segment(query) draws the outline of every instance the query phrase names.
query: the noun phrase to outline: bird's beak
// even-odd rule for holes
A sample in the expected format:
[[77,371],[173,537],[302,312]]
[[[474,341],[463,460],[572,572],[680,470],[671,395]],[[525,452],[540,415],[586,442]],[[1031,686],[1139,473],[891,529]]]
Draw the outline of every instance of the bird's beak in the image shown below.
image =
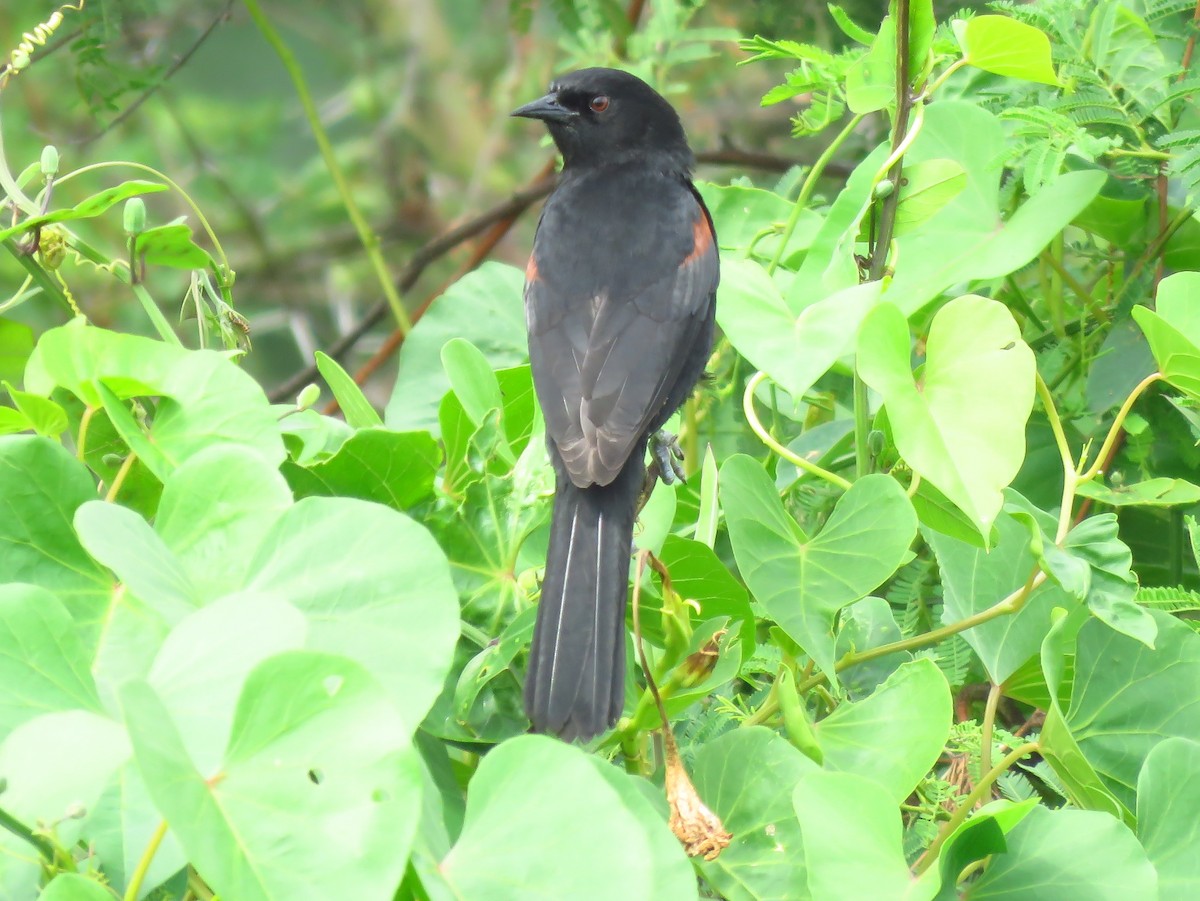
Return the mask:
[[554,93],[548,94],[513,111],[510,115],[514,117],[520,117],[543,120],[549,123],[563,123],[575,118],[578,114],[560,105]]

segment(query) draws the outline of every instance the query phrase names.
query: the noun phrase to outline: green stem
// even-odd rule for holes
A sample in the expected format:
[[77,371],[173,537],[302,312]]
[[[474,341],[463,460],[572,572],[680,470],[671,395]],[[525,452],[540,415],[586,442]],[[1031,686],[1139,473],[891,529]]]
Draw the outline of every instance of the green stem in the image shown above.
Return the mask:
[[918,876],[927,870],[936,860],[941,849],[945,842],[967,818],[974,807],[990,793],[993,783],[1016,762],[1039,749],[1038,742],[1032,742],[1023,745],[1009,753],[994,767],[987,772],[959,806],[951,817],[944,825],[935,839],[914,865],[914,875]]
[[871,458],[869,449],[870,416],[868,387],[860,375],[859,368],[855,365],[853,373],[853,399],[856,478],[862,478],[871,472]]
[[1102,446],[1093,464],[1087,471],[1080,474],[1079,481],[1085,483],[1101,473],[1101,469],[1113,446],[1133,405],[1145,390],[1156,382],[1165,378],[1161,372],[1155,372],[1145,378],[1133,389],[1120,408]]
[[[1045,582],[1046,574],[1035,568],[1024,585],[991,607],[971,616],[926,633],[861,651],[848,653],[835,663],[835,672],[840,672],[850,667],[900,651],[915,650],[933,645],[954,635],[997,618],[1017,612],[1022,608],[1035,588]],[[801,694],[826,681],[825,673],[816,673],[796,687]]]
[[219,282],[224,289],[230,280],[230,269],[228,259],[214,230],[196,202],[179,184],[162,172],[142,163],[121,160],[100,162],[87,165],[55,179],[55,185],[58,186],[71,179],[90,172],[107,168],[128,168],[149,173],[160,180],[181,197],[191,210],[210,241],[219,260],[221,271],[216,273]]
[[747,383],[743,398],[743,408],[747,421],[759,440],[779,456],[793,464],[803,471],[819,477],[844,490],[848,490],[852,486],[848,480],[796,454],[778,442],[763,425],[754,408],[754,391],[767,377],[766,373],[759,371]]
[[124,897],[124,901],[137,901],[146,874],[159,847],[167,832],[167,822],[162,820],[147,845],[129,881]]
[[988,773],[992,768],[992,747],[994,731],[994,726],[999,701],[1003,693],[999,684],[991,683],[986,701],[981,731],[980,773]]
[[928,100],[945,82],[950,76],[965,66],[969,65],[969,61],[965,56],[952,64],[934,81],[926,88],[921,97],[921,100]]
[[1070,527],[1072,507],[1079,481],[1074,461],[1050,390],[1039,373],[1036,373],[1035,385],[1054,436],[1063,469],[1064,481],[1055,542],[1060,543],[1064,539]]
[[48,839],[34,832],[22,822],[0,807],[0,827],[6,830],[36,848],[41,856],[48,862],[53,863],[57,858],[57,852],[53,843]]
[[845,141],[864,118],[864,114],[856,114],[843,128],[818,158],[806,176],[783,232],[775,253],[767,268],[768,273],[772,273],[778,268],[788,243],[814,191],[818,181],[830,161]]
[[348,216],[353,224],[397,323],[400,333],[405,336],[411,329],[412,324],[381,253],[379,238],[372,230],[355,202],[346,179],[336,158],[331,142],[323,126],[300,67],[292,53],[261,8],[257,0],[244,0],[246,8],[267,41],[276,52],[290,77],[324,161],[334,182]]

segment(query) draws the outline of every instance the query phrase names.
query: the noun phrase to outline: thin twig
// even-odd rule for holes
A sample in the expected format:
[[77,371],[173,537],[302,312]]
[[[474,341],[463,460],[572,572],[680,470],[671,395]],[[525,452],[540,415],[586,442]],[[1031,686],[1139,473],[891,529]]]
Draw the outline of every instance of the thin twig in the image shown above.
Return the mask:
[[98,131],[87,137],[80,139],[76,142],[82,146],[88,145],[98,140],[125,122],[149,99],[165,86],[193,57],[199,49],[215,31],[218,25],[229,18],[231,9],[236,0],[227,0],[226,4],[186,51],[168,68],[161,78],[148,88],[111,121]]
[[[540,175],[500,204],[436,237],[418,249],[402,271],[397,281],[400,291],[407,291],[412,287],[430,264],[491,227],[517,217],[553,189],[554,178],[546,178],[544,169]],[[330,357],[341,360],[358,341],[386,316],[388,309],[386,302],[380,301],[370,308],[360,321],[325,351]],[[275,403],[289,399],[318,375],[315,363],[298,372],[269,394]],[[419,318],[422,308],[429,306],[427,302],[412,315],[414,324]]]

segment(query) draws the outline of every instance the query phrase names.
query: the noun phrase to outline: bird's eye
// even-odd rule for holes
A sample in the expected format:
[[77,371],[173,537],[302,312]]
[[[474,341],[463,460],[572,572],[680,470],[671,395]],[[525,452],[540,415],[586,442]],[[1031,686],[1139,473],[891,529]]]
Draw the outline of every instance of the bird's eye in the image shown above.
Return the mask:
[[609,107],[610,103],[609,97],[605,95],[599,95],[592,98],[589,105],[591,110],[597,113],[602,113]]

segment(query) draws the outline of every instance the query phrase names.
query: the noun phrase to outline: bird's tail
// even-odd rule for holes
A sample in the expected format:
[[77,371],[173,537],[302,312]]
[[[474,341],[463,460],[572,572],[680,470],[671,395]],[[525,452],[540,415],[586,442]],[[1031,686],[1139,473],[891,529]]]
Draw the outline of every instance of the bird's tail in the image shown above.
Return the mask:
[[631,543],[636,505],[644,471],[640,454],[635,454],[613,484],[580,489],[560,472],[558,477],[547,560],[524,693],[526,710],[536,731],[556,734],[566,740],[587,740],[611,726],[620,715],[624,703],[625,640],[624,629]]

